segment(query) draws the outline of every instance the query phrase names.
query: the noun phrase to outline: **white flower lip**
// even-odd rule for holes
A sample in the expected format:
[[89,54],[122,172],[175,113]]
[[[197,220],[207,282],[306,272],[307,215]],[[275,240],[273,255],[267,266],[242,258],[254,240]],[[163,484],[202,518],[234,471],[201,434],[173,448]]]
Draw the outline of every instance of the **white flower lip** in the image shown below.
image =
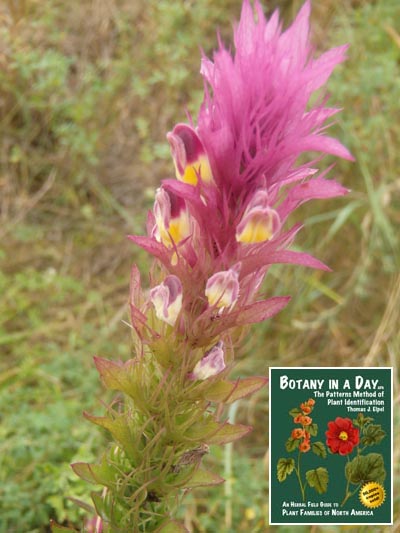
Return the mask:
[[174,326],[182,307],[182,301],[183,295],[181,282],[177,276],[173,275],[168,275],[162,283],[150,290],[150,299],[154,306],[157,318],[167,323],[172,326]]

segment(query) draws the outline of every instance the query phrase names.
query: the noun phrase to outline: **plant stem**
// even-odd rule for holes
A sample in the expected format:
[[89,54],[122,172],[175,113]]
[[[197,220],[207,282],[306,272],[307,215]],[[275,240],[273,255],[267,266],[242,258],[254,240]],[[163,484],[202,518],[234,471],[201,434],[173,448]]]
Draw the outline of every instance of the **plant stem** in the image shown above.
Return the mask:
[[349,484],[350,482],[348,481],[346,489],[346,493],[344,498],[342,502],[341,501],[341,506],[342,508],[347,501],[349,499],[357,492],[360,486],[360,484],[359,483],[353,492],[352,490],[352,492],[348,490]]
[[[358,484],[356,488],[353,492],[349,491],[350,480],[351,479],[347,478],[347,483],[345,492],[345,496],[340,505],[342,508],[348,499],[352,497],[359,488],[360,486],[360,484]],[[347,457],[347,461],[349,464],[350,460],[348,454]]]
[[305,488],[302,483],[301,477],[300,466],[300,458],[301,454],[300,449],[298,455],[297,468],[295,468],[297,477],[298,479],[301,492],[302,496],[302,500],[304,503],[305,499]]
[[[225,524],[227,528],[232,528],[232,505],[233,483],[232,467],[233,463],[233,443],[229,442],[225,447],[224,458],[224,476],[226,481],[224,485],[225,501],[226,501],[225,508]],[[229,422],[233,424],[235,422],[236,414],[239,404],[239,402],[234,402],[230,407],[228,417]]]

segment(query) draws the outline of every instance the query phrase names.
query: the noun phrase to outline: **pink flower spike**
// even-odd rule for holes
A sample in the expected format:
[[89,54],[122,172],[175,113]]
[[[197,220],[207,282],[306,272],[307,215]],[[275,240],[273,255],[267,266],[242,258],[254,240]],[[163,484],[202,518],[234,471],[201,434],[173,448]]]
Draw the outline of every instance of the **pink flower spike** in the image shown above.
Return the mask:
[[205,149],[199,137],[193,128],[185,124],[179,124],[174,127],[173,131],[166,134],[170,145],[175,167],[177,179],[184,182],[196,186],[199,176],[203,182],[209,183],[213,181],[210,165]]
[[150,290],[150,299],[154,306],[158,318],[172,326],[174,326],[182,307],[182,286],[178,277],[174,275],[168,275],[162,283]]
[[218,374],[223,371],[226,367],[224,357],[224,343],[220,340],[212,349],[207,352],[202,359],[198,362],[193,370],[193,372],[188,375],[189,379],[194,380],[204,380],[214,376]]
[[215,306],[222,311],[225,307],[230,308],[234,306],[239,296],[239,291],[240,287],[238,277],[240,269],[240,264],[238,264],[226,271],[222,271],[218,272],[209,278],[206,285],[205,294],[211,307]]
[[153,234],[156,240],[163,243],[166,247],[170,248],[182,241],[190,235],[191,230],[189,214],[186,207],[184,200],[175,194],[161,187],[156,191],[156,195],[154,209],[155,226],[153,230]]

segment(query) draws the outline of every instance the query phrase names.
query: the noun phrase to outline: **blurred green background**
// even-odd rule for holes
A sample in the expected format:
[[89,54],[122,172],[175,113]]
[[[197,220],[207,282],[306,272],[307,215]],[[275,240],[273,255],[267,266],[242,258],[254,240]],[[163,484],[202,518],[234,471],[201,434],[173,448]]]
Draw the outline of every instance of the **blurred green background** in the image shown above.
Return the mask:
[[[70,462],[92,460],[106,443],[105,435],[82,418],[82,410],[100,413],[107,401],[92,363],[92,355],[124,360],[131,356],[130,330],[121,321],[126,320],[130,265],[136,261],[145,275],[150,262],[124,236],[129,233],[143,233],[147,209],[151,207],[154,190],[161,179],[174,175],[165,134],[177,122],[185,120],[186,109],[195,117],[203,92],[199,72],[200,46],[209,54],[216,45],[217,27],[226,43],[231,40],[232,22],[240,16],[241,0],[1,0],[0,5],[0,515],[0,533],[47,532],[50,517],[63,524],[83,525],[84,513],[70,498],[88,499],[89,486],[71,473]],[[333,274],[289,266],[274,266],[264,288],[269,295],[294,295],[290,306],[272,320],[257,327],[238,354],[237,375],[267,374],[269,366],[393,366],[395,414],[394,529],[374,526],[373,531],[400,531],[400,454],[399,381],[400,265],[399,242],[400,204],[399,100],[400,92],[400,3],[396,0],[314,0],[311,31],[317,53],[345,42],[350,43],[349,60],[336,70],[329,84],[330,103],[345,108],[332,130],[354,153],[357,163],[339,162],[331,174],[353,191],[348,197],[303,206],[297,216],[307,224],[295,245],[316,255],[333,268]],[[254,432],[236,445],[214,450],[208,459],[227,480],[223,487],[189,494],[182,516],[192,532],[291,531],[291,527],[268,527],[268,389],[249,400],[240,402],[230,416],[255,426]],[[278,6],[286,23],[293,19],[302,2],[295,0],[263,1],[267,13]],[[343,531],[352,527],[303,526],[296,531]]]

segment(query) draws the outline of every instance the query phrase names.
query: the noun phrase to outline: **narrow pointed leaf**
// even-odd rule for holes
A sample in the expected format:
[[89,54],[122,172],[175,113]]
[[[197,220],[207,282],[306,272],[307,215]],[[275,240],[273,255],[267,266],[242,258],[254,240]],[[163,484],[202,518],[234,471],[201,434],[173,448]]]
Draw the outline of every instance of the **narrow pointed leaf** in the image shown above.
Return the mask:
[[314,150],[327,153],[333,155],[337,156],[350,161],[354,161],[354,158],[347,148],[342,145],[338,140],[331,137],[320,135],[309,135],[308,137],[298,143],[298,149],[302,151],[314,151]]
[[143,236],[129,235],[128,239],[132,241],[137,245],[158,259],[165,264],[168,264],[169,253],[164,246],[153,239],[149,237]]
[[261,244],[251,245],[253,249],[252,253],[245,257],[242,261],[241,276],[244,277],[258,269],[261,264],[267,264],[272,254],[283,248],[287,248],[293,241],[295,237],[302,228],[303,226],[298,223],[291,228],[274,239]]
[[86,463],[80,462],[81,463],[77,463],[71,464],[71,467],[75,473],[77,475],[82,479],[90,483],[97,484],[99,484],[98,480],[95,478],[94,474],[91,469],[91,465]]
[[99,464],[77,463],[72,464],[71,466],[75,473],[80,477],[90,483],[99,484],[107,486],[111,486],[115,482],[116,476],[116,472],[113,467],[104,460]]
[[187,484],[185,484],[185,488],[194,488],[204,486],[209,486],[222,484],[225,480],[218,475],[212,472],[202,469],[198,469]]
[[210,421],[205,424],[201,423],[191,427],[186,436],[193,440],[204,442],[208,444],[225,444],[239,439],[248,433],[253,429],[252,427],[239,424],[232,425],[228,423],[222,424],[216,422]]
[[237,325],[243,325],[261,322],[273,316],[282,310],[287,305],[290,300],[290,297],[276,297],[263,301],[259,301],[246,307],[240,311],[240,314],[237,319]]
[[216,382],[209,388],[205,391],[204,396],[207,400],[215,402],[231,403],[239,399],[243,398],[256,392],[264,386],[268,382],[268,378],[260,377],[243,378],[235,382],[223,381]]
[[103,520],[108,521],[109,517],[106,508],[105,503],[101,494],[96,492],[91,492],[91,496],[96,509],[96,514]]
[[95,356],[94,361],[97,369],[106,388],[123,392],[129,395],[131,392],[132,375],[134,366],[134,360],[129,360],[126,364],[111,361]]
[[72,501],[74,504],[83,509],[87,512],[91,514],[95,514],[95,508],[89,504],[83,501],[73,497],[67,497],[67,500]]
[[135,446],[136,435],[132,434],[124,416],[121,416],[117,418],[101,417],[97,417],[84,412],[83,416],[93,423],[102,427],[108,430],[118,442],[127,454],[132,459],[136,457],[136,444]]
[[278,212],[282,220],[285,220],[288,215],[300,205],[310,200],[317,199],[326,199],[344,195],[350,192],[335,180],[328,180],[320,177],[309,180],[295,186],[289,191],[286,198],[278,208]]
[[331,271],[331,269],[321,261],[306,253],[301,252],[297,252],[285,250],[286,251],[279,251],[272,253],[270,257],[267,260],[267,264],[295,264],[315,269],[327,271]]
[[225,444],[239,439],[246,435],[253,430],[253,427],[240,424],[230,425],[232,424],[225,424],[219,429],[217,433],[209,437],[208,444]]

